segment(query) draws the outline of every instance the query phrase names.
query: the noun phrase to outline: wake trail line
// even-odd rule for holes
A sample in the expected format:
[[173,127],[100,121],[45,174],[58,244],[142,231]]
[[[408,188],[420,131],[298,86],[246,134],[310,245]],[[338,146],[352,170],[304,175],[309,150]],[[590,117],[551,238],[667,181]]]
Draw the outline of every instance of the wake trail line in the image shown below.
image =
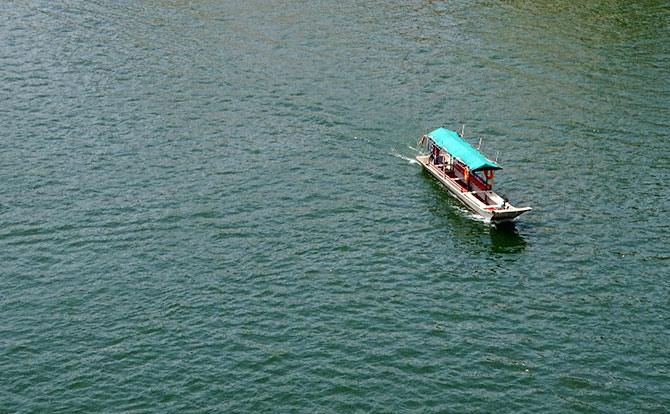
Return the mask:
[[410,164],[418,164],[418,162],[416,159],[405,156],[397,152],[392,152],[389,152],[389,154],[395,157],[406,161]]

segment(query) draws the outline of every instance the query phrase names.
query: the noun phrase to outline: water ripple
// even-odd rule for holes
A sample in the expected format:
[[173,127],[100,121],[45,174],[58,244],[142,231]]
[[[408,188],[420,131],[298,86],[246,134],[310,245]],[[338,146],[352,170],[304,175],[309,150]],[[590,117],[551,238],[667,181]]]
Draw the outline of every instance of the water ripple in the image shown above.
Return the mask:
[[[169,411],[294,412],[662,411],[669,405],[667,380],[667,235],[668,105],[668,13],[662,4],[473,2],[337,4],[318,1],[301,4],[145,2],[62,1],[6,2],[0,6],[0,116],[4,122],[0,169],[0,385],[1,408],[8,412],[162,412]],[[428,128],[463,124],[472,143],[483,137],[483,150],[505,166],[496,183],[511,200],[535,209],[513,228],[478,222],[414,162],[416,138]]]

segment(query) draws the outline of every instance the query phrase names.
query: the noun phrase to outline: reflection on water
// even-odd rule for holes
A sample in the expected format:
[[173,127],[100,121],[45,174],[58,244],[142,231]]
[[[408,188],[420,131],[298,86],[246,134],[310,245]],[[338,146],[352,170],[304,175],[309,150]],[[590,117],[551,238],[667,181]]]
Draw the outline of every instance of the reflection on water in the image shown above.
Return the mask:
[[498,223],[490,227],[491,247],[492,252],[497,253],[519,253],[525,250],[527,244],[525,240],[518,231],[514,223]]

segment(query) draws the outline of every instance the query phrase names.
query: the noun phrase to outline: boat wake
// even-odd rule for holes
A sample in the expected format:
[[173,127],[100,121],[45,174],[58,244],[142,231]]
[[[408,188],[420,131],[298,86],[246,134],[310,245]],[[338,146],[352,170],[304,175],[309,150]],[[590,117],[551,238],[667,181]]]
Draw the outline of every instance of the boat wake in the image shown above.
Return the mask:
[[[480,215],[473,212],[467,208],[454,202],[452,206],[460,215],[465,218],[472,221],[489,225],[494,225],[490,218],[486,218]],[[458,201],[452,197],[452,201]]]
[[467,212],[467,218],[481,223],[492,225],[492,222],[490,218],[486,218],[479,215],[475,213],[469,212]]
[[399,158],[406,161],[410,164],[419,164],[419,163],[416,159],[405,156],[397,152],[390,152],[389,154],[397,158]]
[[372,142],[368,139],[364,137],[353,136],[353,140],[360,140],[370,144],[372,144]]

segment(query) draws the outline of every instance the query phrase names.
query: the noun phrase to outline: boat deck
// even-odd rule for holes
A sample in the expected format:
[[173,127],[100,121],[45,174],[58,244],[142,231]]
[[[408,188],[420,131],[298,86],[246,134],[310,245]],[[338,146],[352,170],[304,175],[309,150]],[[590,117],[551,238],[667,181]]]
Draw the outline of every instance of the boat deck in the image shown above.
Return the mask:
[[470,189],[465,183],[463,175],[463,170],[456,164],[452,170],[446,170],[446,164],[433,164],[425,160],[425,165],[446,179],[448,179],[463,193],[468,193],[472,195],[480,202],[486,206],[498,206],[503,200],[488,188],[487,184],[474,174],[470,175]]

